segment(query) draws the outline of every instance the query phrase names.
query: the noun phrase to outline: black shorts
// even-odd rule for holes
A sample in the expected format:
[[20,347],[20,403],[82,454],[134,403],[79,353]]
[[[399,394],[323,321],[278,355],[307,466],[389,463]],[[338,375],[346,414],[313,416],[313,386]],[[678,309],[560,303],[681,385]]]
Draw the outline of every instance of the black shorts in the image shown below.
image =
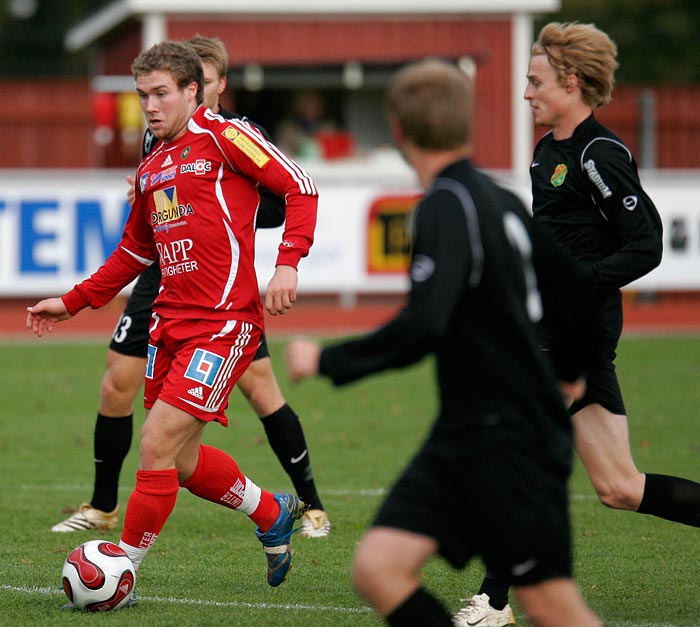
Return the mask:
[[[135,357],[146,358],[150,326],[152,318],[152,305],[159,291],[161,275],[159,266],[154,264],[142,273],[139,277],[127,302],[125,309],[118,322],[113,333],[109,348],[122,355]],[[262,337],[253,361],[264,358],[269,356],[269,351],[264,334]]]
[[596,365],[587,373],[587,387],[583,398],[575,402],[569,410],[572,415],[581,409],[591,404],[599,404],[614,414],[627,415],[614,364],[618,342],[622,332],[623,321],[622,302],[622,296],[619,290],[614,289],[601,292],[600,307],[602,318],[602,322],[596,348]]
[[572,562],[567,486],[569,467],[553,464],[550,456],[539,452],[535,442],[518,444],[518,438],[501,426],[485,423],[481,426],[442,425],[441,433],[435,430],[395,484],[376,516],[373,525],[401,529],[434,538],[439,546],[438,552],[455,568],[463,568],[472,557],[480,556],[490,572],[515,585],[528,585],[554,578],[571,578]]
[[[621,335],[623,324],[621,294],[618,290],[608,290],[602,294],[600,302],[601,321],[595,348],[596,360],[595,366],[587,373],[587,385],[585,395],[573,404],[569,412],[571,416],[581,409],[592,404],[599,404],[614,414],[627,415],[614,364],[618,342]],[[541,335],[541,342],[544,349],[551,343],[546,332]]]
[[123,355],[137,357],[146,358],[150,326],[152,317],[152,304],[158,294],[161,276],[160,268],[157,264],[153,264],[140,275],[127,302],[125,309],[118,322],[113,333],[109,348]]
[[586,390],[584,396],[573,404],[568,412],[572,415],[590,404],[599,404],[612,413],[619,415],[626,415],[626,410],[618,380],[614,363],[617,341],[600,344],[600,360],[592,370],[588,372],[586,382]]

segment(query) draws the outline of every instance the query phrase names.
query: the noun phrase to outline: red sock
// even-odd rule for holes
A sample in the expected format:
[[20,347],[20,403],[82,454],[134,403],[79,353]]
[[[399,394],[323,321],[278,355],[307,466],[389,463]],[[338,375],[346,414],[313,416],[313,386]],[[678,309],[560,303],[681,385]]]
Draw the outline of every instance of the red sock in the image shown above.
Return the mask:
[[196,496],[247,514],[263,532],[267,531],[278,518],[280,509],[272,493],[262,490],[243,474],[234,459],[220,449],[205,445],[200,445],[198,463],[194,473],[181,485]]
[[129,499],[127,506],[124,523],[124,527],[121,539],[127,544],[134,547],[148,548],[155,540],[166,522],[175,505],[179,488],[177,470],[173,468],[164,470],[139,470],[136,474],[136,486]]

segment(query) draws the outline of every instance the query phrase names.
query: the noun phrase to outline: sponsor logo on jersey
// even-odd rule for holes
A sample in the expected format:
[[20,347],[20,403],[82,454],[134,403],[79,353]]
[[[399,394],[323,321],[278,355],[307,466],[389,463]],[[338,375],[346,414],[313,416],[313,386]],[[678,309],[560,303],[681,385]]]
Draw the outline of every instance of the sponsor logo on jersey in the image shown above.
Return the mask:
[[198,271],[198,265],[197,260],[190,259],[189,252],[194,248],[194,244],[192,240],[188,238],[167,242],[156,242],[156,246],[159,254],[161,269],[161,273],[165,276],[172,276],[191,272]]
[[555,168],[554,172],[550,180],[551,184],[555,187],[559,187],[563,184],[568,173],[568,167],[564,164],[558,164]]
[[212,166],[211,162],[204,159],[198,159],[193,163],[188,163],[181,165],[180,170],[181,174],[189,173],[193,173],[196,175],[203,175],[212,170]]
[[183,217],[191,215],[195,213],[190,204],[184,205],[178,204],[176,186],[154,191],[153,195],[156,211],[151,213],[151,224],[155,226],[173,222]]
[[163,162],[161,166],[161,168],[162,168],[173,165],[172,164],[172,159],[170,154],[168,154],[166,158]]
[[590,159],[583,164],[584,169],[587,173],[589,178],[599,190],[604,198],[608,198],[612,196],[612,192],[608,186],[607,186],[602,177],[597,171],[595,163],[593,159]]
[[181,159],[185,159],[189,154],[191,149],[190,146],[188,146],[184,148],[181,154]]
[[232,143],[256,164],[260,168],[264,167],[269,162],[270,157],[253,141],[232,126],[228,126],[221,134]]
[[623,198],[623,205],[627,210],[632,211],[637,207],[638,201],[638,197],[635,195],[630,195]]
[[201,349],[196,349],[191,359],[184,376],[189,379],[196,381],[210,388],[212,387],[219,372],[224,362],[224,358],[214,353]]
[[151,176],[150,181],[151,186],[161,182],[166,182],[170,180],[174,179],[177,173],[177,166],[172,166],[167,169],[159,172]]
[[142,174],[140,178],[139,179],[139,187],[142,194],[145,190],[147,186],[149,174],[147,171],[146,173]]
[[155,361],[158,349],[155,345],[148,344],[147,351],[147,363],[145,376],[149,379],[152,379],[154,375]]

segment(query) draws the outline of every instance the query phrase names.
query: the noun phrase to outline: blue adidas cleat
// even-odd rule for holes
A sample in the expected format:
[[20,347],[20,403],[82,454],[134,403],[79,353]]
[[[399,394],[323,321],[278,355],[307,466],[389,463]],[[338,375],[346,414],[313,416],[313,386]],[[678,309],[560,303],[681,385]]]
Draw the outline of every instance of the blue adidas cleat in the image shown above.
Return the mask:
[[280,507],[280,513],[276,521],[268,531],[263,534],[258,527],[255,533],[262,544],[267,560],[267,581],[270,586],[277,587],[284,581],[291,565],[292,551],[290,545],[292,534],[298,530],[293,529],[294,521],[300,518],[307,506],[297,497],[290,494],[273,494]]

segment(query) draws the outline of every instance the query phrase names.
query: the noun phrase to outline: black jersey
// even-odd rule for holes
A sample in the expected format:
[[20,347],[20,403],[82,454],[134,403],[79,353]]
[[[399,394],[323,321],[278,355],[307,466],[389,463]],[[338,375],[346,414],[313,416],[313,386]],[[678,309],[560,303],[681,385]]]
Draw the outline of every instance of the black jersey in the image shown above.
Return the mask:
[[[560,376],[572,381],[589,359],[587,324],[589,317],[587,283],[547,237],[543,238],[519,199],[496,185],[467,161],[460,161],[446,168],[436,179],[414,212],[411,269],[411,288],[407,303],[395,318],[370,335],[323,349],[319,369],[337,384],[349,382],[373,372],[409,365],[431,352],[435,354],[440,398],[440,423],[458,420],[476,425],[487,415],[494,415],[521,434],[528,433],[558,459],[566,449],[570,426],[549,360],[539,349],[533,322],[540,320],[544,308],[558,308],[553,317],[569,321],[559,326],[563,348],[554,362]],[[557,299],[548,299],[549,290],[538,291],[538,280],[547,285],[558,284]]]
[[[265,187],[259,188],[260,198],[260,205],[256,217],[255,228],[274,228],[280,226],[284,223],[286,210],[284,199],[278,196]],[[218,114],[227,119],[238,119],[246,121],[250,123],[261,132],[261,134],[269,141],[273,141],[265,128],[253,122],[246,117],[227,110],[221,107]],[[142,147],[142,159],[150,153],[156,145],[158,140],[153,136],[150,130],[146,130],[143,138]]]
[[584,274],[599,288],[614,291],[649,272],[660,263],[662,252],[662,224],[655,206],[642,188],[633,156],[621,140],[591,115],[577,127],[570,138],[557,142],[550,131],[538,142],[530,168],[534,217],[575,260]]

